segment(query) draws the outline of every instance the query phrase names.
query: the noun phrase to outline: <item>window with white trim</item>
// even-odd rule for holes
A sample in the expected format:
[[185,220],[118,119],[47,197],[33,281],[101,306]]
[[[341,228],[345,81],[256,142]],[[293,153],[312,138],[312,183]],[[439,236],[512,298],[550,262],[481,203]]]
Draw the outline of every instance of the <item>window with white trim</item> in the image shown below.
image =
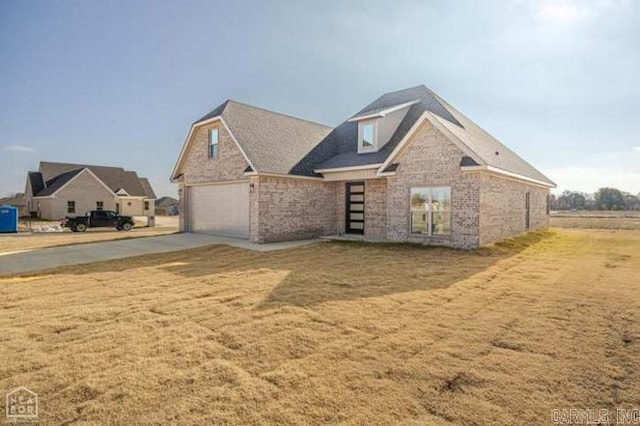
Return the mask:
[[209,130],[209,158],[217,159],[219,154],[219,132],[218,128],[213,128]]
[[362,127],[362,148],[371,148],[375,146],[375,123],[371,122],[367,123],[364,123]]
[[436,236],[441,235],[450,235],[451,231],[451,187],[417,187],[411,188],[410,209],[410,228],[411,234],[416,235]]
[[67,213],[71,214],[75,214],[75,201],[67,201]]
[[103,210],[104,206],[104,205],[103,201],[97,201],[96,204],[96,210],[100,210],[99,211]]

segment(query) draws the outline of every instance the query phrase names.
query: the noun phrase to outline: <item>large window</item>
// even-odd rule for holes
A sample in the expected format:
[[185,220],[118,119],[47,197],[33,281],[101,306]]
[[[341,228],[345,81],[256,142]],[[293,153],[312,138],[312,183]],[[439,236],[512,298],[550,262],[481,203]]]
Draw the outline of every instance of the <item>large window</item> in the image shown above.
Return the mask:
[[213,128],[209,130],[209,157],[213,159],[218,159],[219,149],[218,141],[219,137],[219,132],[217,128]]
[[76,210],[75,209],[75,201],[68,201],[67,204],[67,213],[74,214],[75,214]]
[[369,123],[364,123],[362,126],[362,136],[361,147],[365,149],[374,148],[375,146],[375,125],[374,121]]
[[411,234],[426,235],[449,235],[451,231],[451,187],[420,187],[411,189]]

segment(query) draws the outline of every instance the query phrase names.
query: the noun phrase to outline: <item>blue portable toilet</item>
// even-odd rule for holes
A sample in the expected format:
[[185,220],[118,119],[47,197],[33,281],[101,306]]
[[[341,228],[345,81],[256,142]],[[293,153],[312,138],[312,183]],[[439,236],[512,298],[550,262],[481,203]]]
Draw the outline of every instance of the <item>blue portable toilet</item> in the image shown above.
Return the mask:
[[8,205],[4,205],[0,207],[0,233],[14,233],[18,232],[18,208]]

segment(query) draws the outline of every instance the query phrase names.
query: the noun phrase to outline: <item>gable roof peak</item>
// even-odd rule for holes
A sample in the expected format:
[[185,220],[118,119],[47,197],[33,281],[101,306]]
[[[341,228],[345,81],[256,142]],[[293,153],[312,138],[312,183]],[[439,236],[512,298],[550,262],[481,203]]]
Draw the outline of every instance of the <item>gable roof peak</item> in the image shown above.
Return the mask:
[[253,105],[233,99],[227,99],[227,100],[210,112],[193,123],[194,125],[210,119],[220,116],[224,118],[225,113],[230,113],[230,108],[235,107],[244,108],[259,111],[267,114],[271,114],[283,117],[289,119],[308,123],[313,125],[325,127],[330,129],[332,127],[322,123],[299,117],[284,113]]

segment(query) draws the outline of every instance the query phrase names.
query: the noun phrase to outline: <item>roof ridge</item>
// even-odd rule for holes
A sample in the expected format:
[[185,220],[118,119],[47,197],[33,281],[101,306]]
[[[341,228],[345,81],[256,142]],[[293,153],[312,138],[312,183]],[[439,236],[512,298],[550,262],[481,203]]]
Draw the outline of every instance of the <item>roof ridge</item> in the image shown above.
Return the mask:
[[40,161],[40,165],[45,164],[52,164],[72,166],[77,166],[81,168],[100,167],[121,170],[128,171],[122,167],[113,166],[99,165],[94,164],[70,163],[60,162],[44,161]]
[[412,89],[423,88],[429,91],[431,90],[424,84],[418,84],[418,85],[405,88],[383,93],[379,98],[383,97],[383,96],[395,93],[412,90]]
[[230,102],[247,107],[255,109],[282,116],[300,121],[303,121],[312,124],[328,128],[333,130],[334,127],[315,121],[303,118],[298,117],[288,114],[280,112],[267,109],[268,108],[259,107],[242,102],[231,99],[229,99],[225,102]]

